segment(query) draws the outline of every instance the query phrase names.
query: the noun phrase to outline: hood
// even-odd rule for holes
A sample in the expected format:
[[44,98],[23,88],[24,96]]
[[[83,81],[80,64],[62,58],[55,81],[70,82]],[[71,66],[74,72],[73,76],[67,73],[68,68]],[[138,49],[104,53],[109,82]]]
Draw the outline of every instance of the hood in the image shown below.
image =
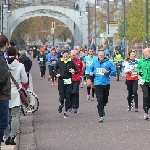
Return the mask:
[[8,64],[8,66],[9,70],[13,71],[14,70],[19,66],[19,62],[16,58],[11,64]]
[[20,60],[23,62],[27,62],[29,58],[28,57],[23,55],[23,56],[20,57]]

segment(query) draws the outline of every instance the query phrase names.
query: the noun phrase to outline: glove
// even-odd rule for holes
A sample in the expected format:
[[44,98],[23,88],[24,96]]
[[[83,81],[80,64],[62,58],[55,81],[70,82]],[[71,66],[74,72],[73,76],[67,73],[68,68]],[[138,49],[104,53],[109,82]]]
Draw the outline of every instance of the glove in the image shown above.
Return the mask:
[[138,75],[143,76],[143,73],[141,72],[138,73],[140,74]]

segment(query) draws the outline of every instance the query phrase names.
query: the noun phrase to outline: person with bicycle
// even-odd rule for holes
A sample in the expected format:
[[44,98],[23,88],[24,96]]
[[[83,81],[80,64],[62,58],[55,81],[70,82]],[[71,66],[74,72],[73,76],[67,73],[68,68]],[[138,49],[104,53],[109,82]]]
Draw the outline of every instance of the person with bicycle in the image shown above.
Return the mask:
[[115,55],[114,53],[113,61],[116,66],[119,62],[120,68],[120,72],[122,72],[122,64],[123,58],[119,50],[116,50]]

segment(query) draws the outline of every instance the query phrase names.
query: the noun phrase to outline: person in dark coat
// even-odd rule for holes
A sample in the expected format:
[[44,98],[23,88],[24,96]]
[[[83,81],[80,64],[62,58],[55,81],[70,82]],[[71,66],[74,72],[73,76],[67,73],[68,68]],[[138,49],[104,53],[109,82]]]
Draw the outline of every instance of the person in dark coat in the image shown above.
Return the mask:
[[3,139],[4,131],[7,127],[9,122],[9,101],[11,98],[11,89],[10,80],[9,76],[7,63],[5,59],[3,51],[4,52],[8,47],[8,40],[5,35],[0,35],[0,66],[1,64],[0,71],[0,123],[1,121],[0,128],[0,146]]

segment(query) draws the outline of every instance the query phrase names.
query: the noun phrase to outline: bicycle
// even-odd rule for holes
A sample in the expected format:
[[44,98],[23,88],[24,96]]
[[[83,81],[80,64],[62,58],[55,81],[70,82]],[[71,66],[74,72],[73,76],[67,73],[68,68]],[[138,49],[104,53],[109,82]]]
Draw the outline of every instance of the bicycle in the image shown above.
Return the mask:
[[116,71],[117,77],[117,81],[119,81],[120,72],[121,72],[122,61],[118,61],[116,64]]

